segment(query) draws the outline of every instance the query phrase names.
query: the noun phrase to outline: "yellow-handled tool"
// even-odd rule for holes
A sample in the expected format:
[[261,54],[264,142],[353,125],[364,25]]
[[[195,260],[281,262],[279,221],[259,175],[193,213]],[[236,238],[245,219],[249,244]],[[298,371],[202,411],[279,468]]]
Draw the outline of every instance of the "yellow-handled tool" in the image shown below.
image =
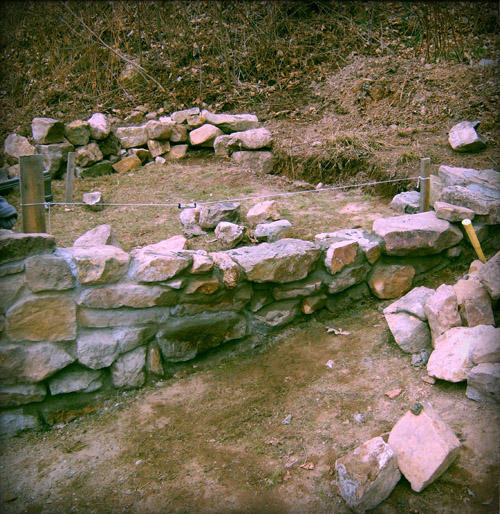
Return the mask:
[[470,241],[475,250],[478,257],[483,263],[486,263],[486,259],[483,252],[476,234],[471,222],[472,221],[468,219],[464,219],[462,222]]

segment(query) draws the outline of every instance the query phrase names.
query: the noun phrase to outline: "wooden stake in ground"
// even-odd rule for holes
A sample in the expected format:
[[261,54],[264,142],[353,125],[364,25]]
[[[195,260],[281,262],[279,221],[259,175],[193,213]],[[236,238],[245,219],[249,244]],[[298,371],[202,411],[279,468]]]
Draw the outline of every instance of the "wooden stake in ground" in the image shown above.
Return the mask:
[[69,152],[68,155],[66,180],[65,203],[72,203],[73,197],[74,180],[75,158],[75,152]]
[[430,158],[422,158],[421,161],[420,185],[420,212],[425,212],[429,210],[430,184]]
[[43,173],[44,169],[42,155],[30,155],[19,157],[20,167],[20,184],[23,226],[24,233],[46,233],[45,210],[44,180]]

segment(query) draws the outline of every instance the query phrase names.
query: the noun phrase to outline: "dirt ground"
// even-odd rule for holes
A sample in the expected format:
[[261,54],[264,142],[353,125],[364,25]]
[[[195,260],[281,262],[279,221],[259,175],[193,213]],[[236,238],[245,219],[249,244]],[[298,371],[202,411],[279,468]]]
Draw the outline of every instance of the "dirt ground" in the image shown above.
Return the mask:
[[[118,393],[90,414],[66,424],[61,423],[44,432],[26,434],[3,441],[1,453],[2,512],[7,513],[238,513],[350,513],[335,484],[334,461],[370,438],[388,433],[397,420],[417,401],[428,400],[463,443],[459,457],[440,478],[420,493],[413,492],[403,477],[388,499],[376,508],[374,513],[497,513],[498,507],[500,414],[497,405],[473,402],[465,397],[465,385],[441,382],[431,385],[421,380],[426,370],[411,365],[411,356],[403,353],[392,340],[381,310],[388,302],[368,301],[335,317],[323,312],[307,322],[297,323],[240,355],[230,346],[188,364],[175,376],[135,392]],[[435,286],[444,280],[451,284],[463,268],[432,276],[425,285]],[[327,327],[342,328],[348,335],[333,335]],[[392,399],[385,393],[400,388],[402,393]]]

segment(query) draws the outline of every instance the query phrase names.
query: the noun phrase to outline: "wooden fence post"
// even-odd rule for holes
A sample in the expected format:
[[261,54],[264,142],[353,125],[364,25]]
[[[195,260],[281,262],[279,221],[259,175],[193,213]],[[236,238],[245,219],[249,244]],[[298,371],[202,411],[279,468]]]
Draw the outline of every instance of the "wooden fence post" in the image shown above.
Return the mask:
[[430,158],[421,158],[421,171],[419,179],[420,181],[420,212],[425,212],[429,210],[430,192]]
[[69,152],[68,155],[66,180],[65,203],[72,203],[73,199],[74,178],[75,158],[75,152]]
[[23,231],[26,233],[46,233],[45,210],[44,178],[43,174],[44,170],[43,160],[41,155],[30,155],[19,157],[20,169],[20,185],[23,225]]

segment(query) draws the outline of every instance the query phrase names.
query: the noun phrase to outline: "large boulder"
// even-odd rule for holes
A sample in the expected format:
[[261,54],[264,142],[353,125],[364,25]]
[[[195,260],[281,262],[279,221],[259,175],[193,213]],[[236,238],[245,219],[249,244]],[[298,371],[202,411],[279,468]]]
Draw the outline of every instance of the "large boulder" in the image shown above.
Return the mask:
[[4,147],[3,151],[5,156],[8,163],[12,165],[16,164],[18,161],[20,156],[26,156],[35,154],[36,151],[34,146],[29,143],[28,139],[23,136],[14,133],[10,133],[7,137],[4,143]]
[[459,243],[463,237],[461,231],[445,220],[438,219],[433,211],[416,214],[377,219],[373,225],[373,231],[384,240],[385,252],[389,255],[403,256],[408,255],[425,255],[436,254]]
[[388,443],[396,454],[399,468],[401,472],[410,483],[412,489],[417,492],[421,491],[445,472],[458,455],[461,446],[460,442],[452,430],[442,419],[428,402],[417,405],[400,419],[390,432]]
[[454,151],[461,152],[472,152],[481,150],[486,147],[487,140],[476,132],[476,127],[481,123],[478,121],[463,121],[452,127],[449,133],[448,140]]
[[44,144],[59,143],[64,141],[64,124],[57,120],[50,118],[34,118],[31,125],[33,138],[37,144]]
[[465,186],[472,184],[477,184],[492,189],[500,190],[500,172],[490,169],[478,170],[474,169],[441,165],[438,170],[438,177],[442,188],[456,185]]
[[351,509],[359,513],[363,513],[367,510],[374,508],[388,497],[399,481],[401,477],[395,452],[381,437],[376,437],[360,445],[351,453],[336,460],[335,467],[339,492]]
[[321,254],[321,248],[312,242],[294,239],[283,239],[273,243],[265,243],[252,247],[244,247],[226,252],[230,257],[239,264],[245,273],[247,280],[257,282],[276,282],[280,283],[291,282],[305,278],[315,266]]

